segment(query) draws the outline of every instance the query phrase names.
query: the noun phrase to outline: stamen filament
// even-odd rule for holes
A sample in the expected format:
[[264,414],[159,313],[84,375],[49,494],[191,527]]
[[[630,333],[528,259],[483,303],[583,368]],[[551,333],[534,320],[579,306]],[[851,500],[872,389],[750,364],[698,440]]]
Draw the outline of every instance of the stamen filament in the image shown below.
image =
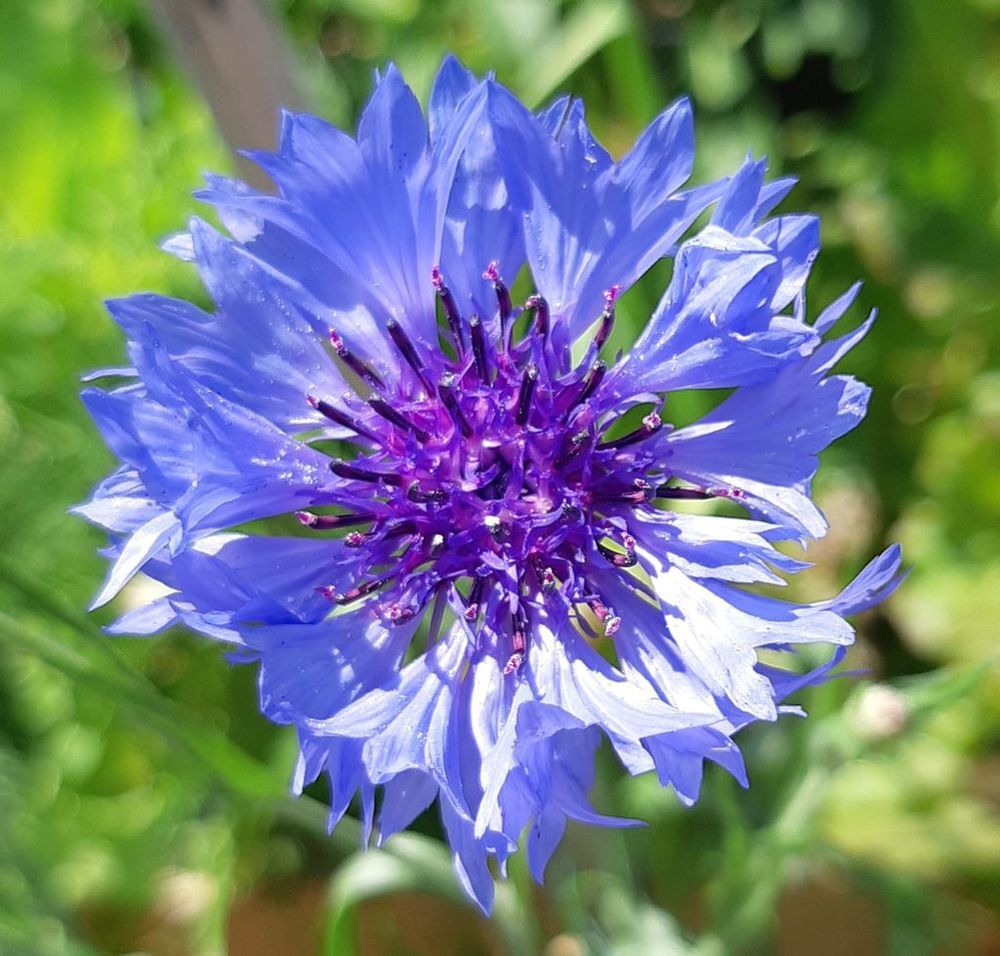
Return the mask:
[[[482,277],[491,281],[498,301],[498,306],[501,323],[501,329],[504,330],[513,310],[512,301],[508,290],[499,273],[499,260],[493,260],[484,272]],[[501,340],[505,338],[502,333]]]
[[541,336],[543,340],[547,338],[549,332],[550,322],[550,313],[547,301],[541,296],[537,295],[533,295],[526,301],[524,309],[535,311],[535,331]]
[[658,413],[653,412],[643,418],[641,426],[628,434],[613,440],[598,443],[597,450],[602,451],[622,448],[646,439],[657,433],[664,425]]
[[384,399],[374,395],[367,401],[373,410],[392,424],[404,431],[412,431],[421,442],[426,442],[430,436],[428,432],[405,417]]
[[332,471],[339,476],[347,479],[374,482],[383,482],[388,485],[398,485],[402,484],[402,478],[394,472],[381,472],[358,467],[350,463],[341,461],[332,461],[329,466]]
[[425,491],[421,487],[421,482],[418,480],[411,483],[407,490],[407,498],[412,501],[423,503],[433,502],[438,503],[445,502],[448,498],[448,493],[443,489],[433,489]]
[[464,438],[469,438],[473,433],[472,428],[459,405],[452,386],[456,380],[454,375],[449,374],[444,376],[439,384],[439,391],[442,401],[452,418],[458,426]]
[[307,395],[307,402],[328,419],[352,431],[361,436],[380,444],[381,440],[376,434],[346,413],[327,402],[312,395]]
[[348,527],[371,522],[375,520],[375,515],[362,513],[335,515],[317,515],[313,513],[304,511],[296,511],[295,516],[301,524],[314,530],[327,530]]
[[582,451],[584,446],[590,437],[588,431],[581,431],[573,435],[570,440],[569,447],[555,460],[554,464],[557,469],[567,464],[577,455]]
[[462,330],[461,315],[453,295],[445,283],[439,267],[435,265],[431,271],[431,281],[442,303],[443,310],[460,356],[465,350],[465,344]]
[[565,413],[564,421],[575,408],[583,404],[593,395],[600,385],[607,372],[607,365],[603,361],[597,360],[590,368],[582,380],[582,388]]
[[330,329],[329,334],[330,341],[340,360],[360,377],[376,388],[383,389],[385,384],[382,378],[366,363],[351,352],[346,346],[343,340],[336,330]]
[[523,426],[527,423],[530,413],[532,397],[536,386],[538,375],[538,369],[533,364],[529,364],[523,375],[518,397],[517,410],[515,418],[516,424]]
[[484,330],[479,315],[473,315],[470,320],[471,337],[476,369],[479,377],[485,384],[490,384],[490,379]]
[[387,330],[393,342],[404,359],[424,385],[428,392],[432,391],[431,385],[423,369],[423,364],[412,342],[396,320],[390,319],[387,323]]
[[332,598],[338,605],[343,606],[360,599],[374,592],[383,587],[386,582],[384,579],[373,579],[362,583],[354,587],[342,594],[336,593],[332,594]]

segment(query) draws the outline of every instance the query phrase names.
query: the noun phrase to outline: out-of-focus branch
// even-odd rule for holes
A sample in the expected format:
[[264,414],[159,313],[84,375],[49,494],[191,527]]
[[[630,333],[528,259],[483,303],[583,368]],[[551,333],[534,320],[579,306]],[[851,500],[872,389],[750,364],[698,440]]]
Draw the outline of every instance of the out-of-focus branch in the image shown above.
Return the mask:
[[[292,79],[291,54],[278,24],[270,11],[261,6],[261,0],[150,0],[154,12],[167,31],[213,113],[217,124],[228,145],[234,150],[242,148],[274,149],[279,107],[301,108],[302,100]],[[265,175],[250,162],[238,156],[237,161],[242,177],[260,189],[272,187]]]

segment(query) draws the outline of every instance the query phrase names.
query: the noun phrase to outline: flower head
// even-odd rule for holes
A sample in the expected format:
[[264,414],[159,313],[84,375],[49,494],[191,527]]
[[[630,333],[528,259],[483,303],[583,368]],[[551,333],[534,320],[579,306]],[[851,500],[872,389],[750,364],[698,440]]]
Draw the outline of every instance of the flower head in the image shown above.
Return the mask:
[[[843,653],[809,675],[759,663],[756,651],[820,642],[842,649],[853,637],[844,616],[880,600],[898,581],[899,555],[891,548],[833,600],[803,606],[748,592],[741,585],[778,582],[804,567],[774,545],[825,531],[808,492],[818,452],[863,417],[868,389],[851,378],[826,374],[871,324],[828,342],[823,337],[853,302],[855,288],[808,324],[802,290],[819,245],[816,219],[804,215],[766,218],[791,183],[764,183],[764,164],[750,160],[727,182],[684,191],[694,155],[689,105],[681,100],[656,119],[618,163],[590,135],[579,101],[562,100],[535,116],[492,80],[478,81],[449,58],[436,79],[427,119],[394,67],[379,79],[354,139],[310,116],[286,114],[278,153],[254,155],[280,189],[277,197],[213,176],[200,196],[215,207],[230,237],[196,219],[167,248],[196,264],[217,311],[154,295],[131,296],[108,306],[129,337],[132,360],[125,385],[83,395],[121,465],[79,510],[112,533],[112,568],[95,604],[106,603],[139,569],[168,586],[168,593],[111,625],[114,633],[151,633],[178,622],[228,644],[259,664],[261,709],[271,720],[296,726],[301,752],[295,788],[328,774],[334,825],[358,792],[369,832],[380,786],[379,840],[398,832],[437,798],[462,884],[486,910],[493,901],[489,856],[503,864],[527,826],[530,867],[538,879],[569,818],[606,826],[631,823],[599,815],[588,803],[595,749],[605,736],[630,774],[652,770],[687,803],[696,800],[706,757],[746,781],[733,733],[755,719],[774,720],[786,695],[825,676]],[[618,300],[656,260],[675,255],[673,280],[633,349],[622,358],[607,354]],[[691,387],[734,390],[712,413],[689,427],[671,427],[670,394]],[[718,498],[739,503],[745,518],[696,515],[675,511],[678,500]],[[229,530],[265,517],[284,521],[277,535]],[[711,205],[711,224],[682,242],[694,220]]]

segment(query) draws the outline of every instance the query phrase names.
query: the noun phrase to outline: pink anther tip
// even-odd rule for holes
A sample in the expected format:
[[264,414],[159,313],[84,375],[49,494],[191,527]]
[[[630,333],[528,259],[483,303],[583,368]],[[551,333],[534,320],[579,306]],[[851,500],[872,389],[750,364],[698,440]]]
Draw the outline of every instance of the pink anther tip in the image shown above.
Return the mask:
[[523,663],[524,659],[523,653],[519,652],[515,652],[510,656],[503,669],[503,676],[508,676],[518,670]]
[[662,419],[658,413],[652,412],[644,417],[642,420],[643,425],[648,431],[652,431],[661,427],[662,423]]

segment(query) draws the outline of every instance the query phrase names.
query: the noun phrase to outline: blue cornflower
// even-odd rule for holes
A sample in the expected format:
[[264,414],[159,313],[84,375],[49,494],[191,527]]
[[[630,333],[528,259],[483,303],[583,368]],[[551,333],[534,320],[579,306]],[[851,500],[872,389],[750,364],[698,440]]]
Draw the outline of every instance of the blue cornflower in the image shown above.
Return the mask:
[[[596,747],[605,736],[630,774],[652,770],[688,804],[696,799],[706,757],[747,782],[733,733],[754,719],[775,720],[788,693],[827,676],[854,634],[843,618],[881,599],[899,580],[899,550],[887,550],[835,599],[802,606],[744,590],[805,567],[775,546],[826,531],[808,490],[820,450],[862,420],[869,391],[862,383],[827,372],[870,326],[823,341],[858,293],[855,287],[809,324],[802,290],[819,245],[816,218],[767,215],[791,188],[788,179],[764,184],[764,163],[750,160],[728,181],[685,191],[693,160],[692,112],[684,99],[662,113],[618,163],[590,135],[579,101],[564,99],[535,116],[492,79],[479,81],[449,58],[434,83],[427,119],[394,67],[381,76],[354,139],[309,115],[285,115],[277,154],[253,154],[280,189],[275,197],[216,176],[199,196],[214,206],[229,237],[196,219],[167,248],[196,264],[217,312],[148,293],[108,305],[127,335],[134,368],[109,370],[127,381],[111,390],[89,389],[83,397],[121,464],[79,511],[111,532],[111,569],[94,606],[106,603],[140,569],[166,586],[166,594],[118,619],[111,633],[149,634],[179,623],[230,645],[238,659],[259,662],[261,711],[297,730],[301,753],[294,788],[329,775],[332,827],[358,793],[367,836],[377,820],[380,841],[401,830],[437,798],[459,878],[485,911],[495,891],[488,857],[503,865],[526,828],[529,865],[538,880],[569,819],[614,826],[633,822],[599,815],[588,803]],[[674,278],[630,354],[607,356],[617,300],[654,262],[673,255]],[[669,395],[692,388],[732,390],[713,412],[687,428],[670,426]],[[764,647],[794,660],[796,644],[818,642],[837,648],[827,665],[805,675],[757,661]],[[705,516],[671,510],[679,499],[736,501],[747,517]],[[517,307],[510,286],[522,273],[535,292]],[[685,242],[686,230],[711,206],[710,224]]]

